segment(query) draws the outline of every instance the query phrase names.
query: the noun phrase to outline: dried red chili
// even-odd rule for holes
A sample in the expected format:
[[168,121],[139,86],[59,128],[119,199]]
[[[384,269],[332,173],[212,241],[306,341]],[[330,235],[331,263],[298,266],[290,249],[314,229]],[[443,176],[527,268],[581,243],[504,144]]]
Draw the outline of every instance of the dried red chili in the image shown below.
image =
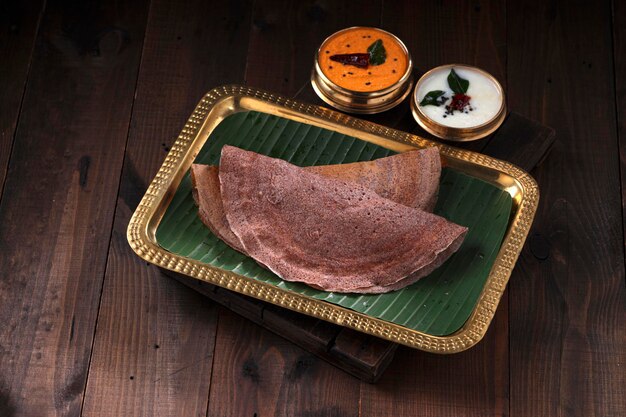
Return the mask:
[[369,53],[355,53],[353,54],[338,54],[330,56],[330,60],[341,63],[345,65],[352,65],[361,68],[368,68],[370,56]]

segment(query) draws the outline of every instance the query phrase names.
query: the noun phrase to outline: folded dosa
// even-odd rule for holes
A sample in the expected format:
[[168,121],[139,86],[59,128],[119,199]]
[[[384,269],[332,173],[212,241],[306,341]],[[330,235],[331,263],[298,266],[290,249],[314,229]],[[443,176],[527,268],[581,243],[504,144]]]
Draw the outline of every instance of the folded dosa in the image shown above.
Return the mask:
[[[325,176],[354,182],[370,189],[379,195],[406,206],[432,211],[437,200],[441,166],[438,148],[432,147],[399,154],[370,161],[341,164],[304,167],[305,170]],[[233,248],[241,252],[246,253],[238,238],[231,231],[224,213],[220,192],[217,166],[194,164],[191,169],[191,178],[193,186],[193,196],[199,208],[199,216],[202,221],[214,234]]]
[[215,235],[234,249],[247,255],[238,237],[231,230],[225,215],[222,202],[217,166],[193,164],[191,169],[192,191],[193,197],[198,207],[198,215],[200,219]]
[[438,148],[432,147],[424,149],[411,151],[369,161],[344,164],[312,166],[303,168],[308,171],[341,180],[351,181],[370,189],[380,196],[404,205],[429,211],[433,210],[437,200],[441,170],[441,162]]
[[315,174],[283,161],[226,145],[222,150],[219,172],[220,188],[224,212],[231,230],[239,239],[246,253],[287,281],[299,281],[327,291],[344,292],[387,292],[402,279],[416,280],[426,275],[442,263],[460,246],[467,229],[436,215],[391,201],[356,183]]

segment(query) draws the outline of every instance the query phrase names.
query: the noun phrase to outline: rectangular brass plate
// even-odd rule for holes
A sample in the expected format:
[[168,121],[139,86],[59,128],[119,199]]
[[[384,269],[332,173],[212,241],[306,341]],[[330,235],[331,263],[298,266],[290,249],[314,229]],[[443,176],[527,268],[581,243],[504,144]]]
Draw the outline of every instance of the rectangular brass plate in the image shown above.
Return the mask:
[[[305,284],[285,281],[247,256],[231,248],[210,231],[198,218],[198,209],[192,196],[190,174],[184,176],[156,231],[157,243],[171,253],[190,258],[220,269],[274,285],[292,292],[318,299],[431,335],[444,336],[458,331],[471,315],[490,272],[508,226],[513,201],[509,193],[493,185],[446,167],[442,172],[437,203],[434,212],[453,222],[468,227],[468,233],[458,251],[440,267],[417,282],[400,290],[382,294],[342,294],[317,290]],[[345,163],[377,159],[394,153],[389,149],[348,135],[270,114],[253,111],[242,111],[226,117],[211,133],[193,163],[219,165],[222,146],[227,144],[288,161],[301,166]]]
[[[417,348],[440,353],[451,353],[466,349],[479,341],[488,327],[534,216],[538,197],[537,185],[530,176],[512,165],[478,154],[436,144],[414,136],[346,116],[320,107],[298,103],[264,92],[243,87],[232,86],[215,89],[208,93],[199,105],[176,142],[132,218],[128,231],[129,242],[135,251],[143,258],[158,265],[292,309]],[[192,163],[215,128],[227,117],[235,113],[257,111],[351,136],[375,144],[372,149],[400,152],[418,147],[439,146],[444,162],[454,171],[486,181],[511,195],[513,202],[510,221],[502,244],[469,319],[455,333],[449,334],[442,330],[425,332],[420,330],[435,330],[412,325],[407,327],[400,324],[375,317],[375,309],[361,309],[362,313],[340,306],[326,293],[321,295],[288,285],[277,285],[276,280],[261,279],[238,274],[218,262],[204,263],[202,257],[179,250],[171,252],[158,245],[156,231],[171,200]],[[450,329],[458,329],[461,321]],[[188,254],[189,258],[181,256],[180,252]]]

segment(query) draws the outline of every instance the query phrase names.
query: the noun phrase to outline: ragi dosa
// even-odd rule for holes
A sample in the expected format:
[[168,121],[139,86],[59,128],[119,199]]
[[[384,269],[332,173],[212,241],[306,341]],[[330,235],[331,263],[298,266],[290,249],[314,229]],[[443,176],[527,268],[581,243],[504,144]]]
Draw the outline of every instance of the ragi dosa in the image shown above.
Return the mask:
[[231,230],[225,215],[222,203],[218,173],[218,167],[198,164],[193,164],[191,169],[192,191],[193,197],[198,207],[198,215],[200,219],[215,235],[237,251],[247,254],[238,237]]
[[306,171],[285,161],[272,158],[226,145],[222,150],[219,172],[220,188],[225,216],[231,229],[249,255],[287,281],[299,281],[323,290],[339,292],[385,292],[404,279],[418,280],[443,263],[460,245],[468,229],[428,212],[403,205],[382,197],[371,190],[353,182],[326,177]]
[[411,151],[369,161],[344,164],[313,166],[303,168],[308,171],[341,180],[351,181],[368,188],[383,197],[404,205],[429,211],[433,210],[437,200],[441,168],[441,163],[438,149],[434,147]]
[[[370,161],[341,164],[304,167],[307,171],[342,180],[352,181],[372,190],[379,195],[406,206],[432,211],[437,200],[441,165],[438,148],[433,147],[399,154]],[[191,170],[191,176],[193,187],[193,196],[199,208],[199,216],[202,221],[214,234],[233,248],[241,252],[246,253],[238,238],[231,231],[224,213],[220,192],[217,166],[194,164]]]

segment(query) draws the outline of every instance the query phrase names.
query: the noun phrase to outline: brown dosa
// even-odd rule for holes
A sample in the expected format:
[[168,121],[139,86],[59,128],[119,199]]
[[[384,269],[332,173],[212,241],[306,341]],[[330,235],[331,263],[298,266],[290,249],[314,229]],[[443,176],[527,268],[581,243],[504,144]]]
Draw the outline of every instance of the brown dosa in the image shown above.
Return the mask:
[[193,164],[191,170],[192,192],[193,197],[198,207],[198,215],[201,220],[215,235],[237,251],[247,254],[239,239],[231,230],[225,215],[222,202],[217,166]]
[[441,169],[441,162],[438,148],[432,147],[424,149],[406,152],[370,161],[345,164],[314,166],[304,168],[305,170],[336,179],[355,182],[373,191],[383,197],[404,205],[429,211],[433,210],[437,200]]
[[[412,151],[371,161],[342,164],[305,167],[305,170],[337,179],[352,181],[370,189],[383,197],[407,206],[432,211],[437,200],[441,165],[438,148],[432,147],[425,149]],[[194,164],[191,169],[191,177],[193,188],[193,196],[199,208],[199,216],[202,221],[214,234],[233,248],[245,254],[245,250],[236,235],[231,231],[224,213],[220,192],[217,166]]]
[[222,151],[219,175],[223,207],[229,225],[249,255],[287,281],[299,281],[327,291],[344,292],[389,292],[397,282],[408,278],[413,281],[424,276],[443,263],[460,245],[468,229],[433,214],[393,202],[358,184],[314,174],[281,160],[246,151],[226,145]]

